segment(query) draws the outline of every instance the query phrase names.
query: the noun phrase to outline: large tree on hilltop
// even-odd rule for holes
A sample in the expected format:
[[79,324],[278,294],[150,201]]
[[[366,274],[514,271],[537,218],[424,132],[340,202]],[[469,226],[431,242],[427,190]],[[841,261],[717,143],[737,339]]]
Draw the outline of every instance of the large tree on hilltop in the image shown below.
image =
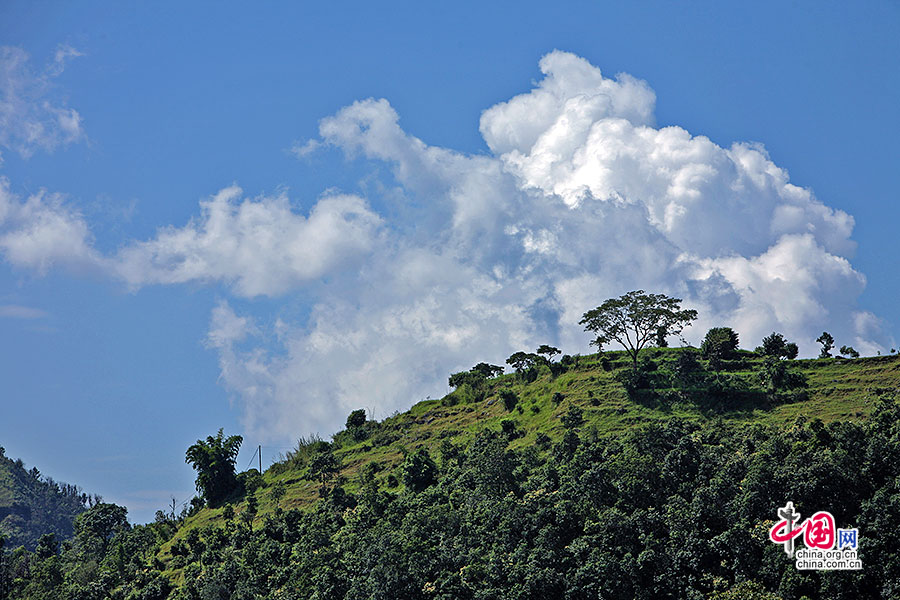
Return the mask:
[[617,342],[625,349],[636,368],[639,352],[649,343],[654,342],[657,338],[680,334],[682,330],[697,318],[697,310],[680,308],[681,299],[669,297],[662,294],[648,294],[640,289],[606,301],[598,307],[585,313],[580,323],[585,326],[585,331],[595,332],[598,336],[590,343],[602,350],[605,343]]

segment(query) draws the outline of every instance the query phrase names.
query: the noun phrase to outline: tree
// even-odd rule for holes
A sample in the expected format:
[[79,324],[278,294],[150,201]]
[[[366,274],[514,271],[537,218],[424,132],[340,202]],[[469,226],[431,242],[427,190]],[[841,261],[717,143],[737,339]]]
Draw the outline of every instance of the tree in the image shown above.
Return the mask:
[[510,412],[515,409],[519,399],[517,394],[511,390],[505,389],[500,392],[500,397],[503,403],[505,408]]
[[777,358],[783,358],[791,360],[797,357],[798,353],[798,347],[795,343],[787,341],[782,334],[774,332],[762,339],[762,345],[755,349],[756,352],[765,356]]
[[185,462],[190,463],[197,472],[196,489],[210,507],[215,507],[237,488],[237,480],[235,472],[235,462],[243,440],[242,436],[236,435],[225,438],[221,428],[215,437],[209,435],[205,441],[199,440],[187,449],[186,453]]
[[519,351],[511,355],[506,361],[507,364],[511,365],[519,377],[528,381],[532,381],[537,377],[537,366],[544,363],[544,359],[537,354],[527,353]]
[[485,378],[492,378],[503,374],[504,368],[501,366],[480,362],[471,369],[470,372],[480,374]]
[[680,308],[681,299],[668,297],[662,294],[647,294],[642,290],[636,290],[619,297],[607,300],[600,306],[585,313],[580,324],[585,326],[585,331],[595,332],[598,336],[592,343],[602,351],[603,345],[612,342],[617,342],[626,350],[636,369],[639,352],[649,343],[673,335],[677,335],[697,317],[697,310]]
[[115,504],[107,503],[98,503],[87,511],[77,516],[74,522],[75,538],[80,549],[88,553],[100,556],[106,553],[109,543],[116,534],[129,528],[126,508]]
[[843,356],[848,356],[851,358],[859,358],[859,352],[855,350],[852,346],[843,345],[840,349],[840,354]]
[[759,380],[767,389],[770,394],[774,394],[780,390],[788,390],[797,388],[806,387],[806,378],[802,373],[790,370],[785,362],[780,360],[775,356],[766,356],[758,374]]
[[834,346],[835,341],[832,335],[827,332],[823,332],[816,340],[816,342],[821,344],[822,348],[820,352],[819,358],[829,358],[832,356],[830,351]]
[[738,335],[731,327],[715,327],[708,330],[700,348],[703,359],[728,359],[737,351],[739,342]]
[[419,492],[423,490],[437,482],[438,469],[436,464],[425,447],[419,447],[416,451],[407,455],[401,467],[401,480],[407,488],[415,492]]
[[545,357],[547,364],[551,363],[554,356],[561,353],[560,349],[547,345],[548,344],[543,344],[536,350],[536,354],[540,355]]
[[359,427],[364,426],[366,422],[366,413],[364,409],[358,409],[351,412],[347,418],[346,422],[346,426],[347,430]]
[[337,476],[340,471],[341,466],[341,462],[334,454],[331,448],[329,447],[318,451],[310,462],[308,477],[312,479],[318,479],[323,489],[326,484]]

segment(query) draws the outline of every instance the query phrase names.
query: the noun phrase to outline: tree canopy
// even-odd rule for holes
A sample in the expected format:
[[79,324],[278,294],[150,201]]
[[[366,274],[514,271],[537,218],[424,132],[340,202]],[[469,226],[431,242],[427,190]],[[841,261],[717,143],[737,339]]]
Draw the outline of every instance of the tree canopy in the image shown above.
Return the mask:
[[210,506],[216,506],[228,496],[237,486],[237,479],[235,473],[235,462],[243,440],[242,436],[236,435],[224,438],[223,428],[219,430],[216,436],[208,436],[205,441],[199,440],[188,448],[186,452],[185,462],[190,463],[197,472],[196,485],[197,490]]
[[639,353],[644,347],[662,337],[677,335],[697,317],[697,310],[680,308],[681,299],[659,294],[648,294],[640,289],[606,301],[600,306],[585,313],[580,323],[585,326],[585,331],[595,332],[597,336],[592,343],[602,350],[604,345],[613,342],[619,343],[626,351],[636,367]]

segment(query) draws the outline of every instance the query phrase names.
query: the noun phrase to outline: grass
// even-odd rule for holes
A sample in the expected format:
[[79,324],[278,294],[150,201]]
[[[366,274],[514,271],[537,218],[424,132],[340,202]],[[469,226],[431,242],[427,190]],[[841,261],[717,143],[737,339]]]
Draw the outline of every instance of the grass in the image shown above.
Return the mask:
[[[795,360],[790,365],[807,376],[807,398],[793,402],[773,402],[760,391],[749,394],[750,400],[724,410],[699,407],[684,388],[657,388],[657,396],[669,394],[675,401],[660,401],[658,397],[638,402],[632,400],[614,375],[631,364],[623,352],[606,352],[608,371],[603,368],[600,355],[578,357],[576,365],[555,378],[545,369],[530,383],[510,373],[489,381],[482,399],[454,404],[455,399],[480,396],[470,390],[457,391],[442,399],[426,400],[379,423],[368,423],[369,438],[355,441],[348,431],[335,434],[331,446],[342,464],[340,476],[348,493],[358,489],[357,477],[364,466],[373,463],[379,466],[377,479],[382,487],[398,492],[400,487],[389,487],[389,478],[403,460],[404,453],[425,445],[435,458],[443,440],[463,445],[484,428],[500,430],[502,420],[513,419],[523,435],[510,444],[514,449],[532,445],[541,432],[556,441],[566,432],[559,418],[575,405],[583,410],[583,429],[604,437],[618,434],[634,427],[677,417],[688,420],[722,419],[776,426],[790,426],[798,417],[817,418],[824,422],[865,419],[873,409],[876,395],[900,386],[900,355],[852,359]],[[319,483],[306,478],[308,460],[323,442],[303,439],[285,462],[275,464],[262,475],[262,484],[256,493],[259,510],[256,525],[277,508],[271,491],[277,482],[284,484],[285,494],[276,504],[283,509],[312,507],[319,496]],[[222,509],[206,509],[188,518],[173,540],[162,546],[161,559],[168,560],[172,543],[192,530],[222,523]],[[762,360],[752,353],[744,352],[727,367],[729,376],[752,383]],[[663,366],[675,359],[680,349],[650,349],[645,354]],[[502,390],[510,390],[518,396],[518,405],[510,412],[499,397]],[[246,502],[236,498],[235,514],[246,510]]]

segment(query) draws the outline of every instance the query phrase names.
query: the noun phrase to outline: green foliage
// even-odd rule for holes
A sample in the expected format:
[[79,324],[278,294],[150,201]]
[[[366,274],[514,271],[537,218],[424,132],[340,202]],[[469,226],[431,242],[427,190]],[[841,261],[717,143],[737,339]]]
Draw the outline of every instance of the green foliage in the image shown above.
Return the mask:
[[582,409],[576,406],[571,406],[567,413],[563,414],[560,419],[564,427],[568,429],[574,429],[580,427],[584,422]]
[[780,358],[791,360],[796,358],[798,354],[798,347],[795,343],[787,341],[782,334],[774,332],[762,339],[762,345],[756,348],[755,352],[767,357]]
[[[838,600],[892,597],[896,578],[896,531],[900,530],[900,447],[896,442],[900,410],[896,394],[884,393],[867,422],[800,420],[787,429],[720,421],[693,423],[675,418],[634,428],[614,437],[581,436],[570,428],[555,442],[541,431],[532,444],[516,447],[518,437],[483,429],[467,445],[441,443],[442,471],[423,446],[408,454],[398,470],[410,494],[379,488],[376,469],[369,469],[356,493],[337,486],[307,510],[260,511],[255,497],[248,498],[239,520],[188,529],[172,545],[167,565],[153,557],[160,544],[152,526],[126,527],[119,511],[106,504],[79,522],[79,532],[108,542],[87,557],[79,544],[52,551],[0,553],[0,584],[9,600],[72,598],[98,599],[313,598],[487,599],[602,598],[757,600],[805,597]],[[767,531],[787,498],[805,515],[829,509],[842,527],[858,527],[865,544],[863,570],[840,573],[799,572],[779,547],[768,541]],[[514,422],[503,431],[519,431]]]
[[221,428],[215,436],[208,436],[205,441],[199,440],[187,449],[184,462],[190,463],[197,472],[196,488],[208,505],[213,507],[217,506],[236,490],[237,484],[235,472],[235,461],[240,449],[243,439],[239,434],[225,438]]
[[552,362],[552,358],[556,355],[560,354],[562,352],[557,348],[553,347],[546,344],[542,344],[536,351],[536,354],[543,356],[547,363]]
[[680,307],[681,300],[660,294],[647,294],[642,290],[636,290],[616,298],[607,300],[600,306],[585,313],[579,323],[585,326],[585,330],[598,334],[592,344],[601,350],[606,343],[617,342],[622,346],[631,358],[633,365],[637,365],[639,352],[651,341],[678,334],[697,317],[697,311],[690,309],[685,310]]
[[[63,544],[55,554],[48,540],[39,552],[0,550],[0,590],[12,600],[50,598],[195,600],[201,598],[397,598],[424,599],[617,598],[817,598],[832,599],[893,597],[896,587],[895,532],[900,529],[900,446],[896,443],[900,406],[887,388],[896,386],[900,365],[896,357],[865,358],[855,361],[789,361],[740,353],[715,372],[698,363],[698,349],[646,349],[633,369],[619,352],[608,352],[608,372],[593,355],[554,379],[541,364],[535,381],[511,377],[483,384],[495,395],[504,389],[518,397],[512,418],[493,403],[449,406],[430,399],[381,423],[367,421],[371,444],[351,444],[347,431],[335,435],[335,443],[303,439],[277,468],[240,474],[245,486],[251,476],[262,483],[256,495],[233,499],[233,510],[203,510],[181,524],[165,515],[149,526],[113,527],[112,535],[84,536],[95,542]],[[864,542],[863,571],[843,573],[799,573],[779,548],[766,540],[776,510],[789,497],[803,514],[830,509],[841,525],[859,527]],[[631,403],[613,378],[637,372],[643,379]],[[789,389],[791,373],[809,375],[811,403],[800,402],[804,388]],[[789,417],[801,413],[820,415],[823,421]],[[770,395],[770,379],[782,381]]]
[[758,375],[760,381],[771,395],[782,390],[788,390],[805,387],[806,385],[806,378],[798,371],[789,369],[786,363],[773,356],[766,356]]
[[420,447],[414,452],[407,455],[401,467],[401,480],[405,487],[415,492],[420,492],[437,482],[438,469],[436,464],[425,447]]
[[130,526],[127,520],[127,508],[118,505],[106,503],[100,503],[75,518],[75,539],[77,547],[82,551],[90,555],[98,556],[104,554],[107,550],[111,541],[116,534],[128,530]]
[[367,420],[366,415],[365,409],[358,409],[351,412],[348,416],[346,422],[346,428],[349,429],[361,427],[365,425]]
[[[673,366],[672,370],[676,385],[685,386],[689,386],[695,383],[702,377],[703,371],[703,367],[697,359],[696,352],[688,349],[682,349],[678,354]],[[712,356],[717,356],[713,353]]]
[[310,460],[307,478],[317,480],[323,487],[329,482],[336,478],[340,470],[341,465],[340,461],[329,445],[321,448]]
[[830,352],[834,347],[835,341],[832,335],[827,332],[823,332],[816,340],[816,342],[821,344],[822,348],[820,352],[819,358],[829,358],[832,356]]
[[358,409],[351,412],[348,416],[346,422],[346,429],[350,436],[355,441],[361,441],[367,439],[369,435],[369,431],[366,426],[367,424],[366,413],[365,409]]
[[840,349],[840,354],[843,356],[847,356],[851,358],[859,358],[859,352],[855,350],[852,346],[843,345]]
[[511,411],[514,410],[519,401],[518,395],[514,391],[507,389],[505,389],[500,391],[500,397],[507,411]]
[[87,506],[101,501],[99,496],[89,496],[77,486],[56,481],[41,474],[36,468],[26,469],[23,461],[7,458],[4,448],[0,447],[0,535],[7,537],[6,544],[10,549],[22,545],[31,550],[35,549],[42,535],[52,533],[58,541],[70,539],[73,534],[73,522],[76,516],[86,510]]
[[708,330],[702,343],[700,349],[703,358],[709,360],[715,358],[722,360],[731,358],[738,349],[739,340],[738,335],[731,327],[716,327]]
[[522,379],[529,382],[534,381],[537,376],[539,366],[545,363],[544,359],[537,354],[527,353],[519,351],[511,355],[505,362],[512,366],[516,374]]
[[485,379],[493,378],[503,374],[504,370],[502,366],[493,365],[482,362],[475,365],[470,371],[470,372],[482,375]]

